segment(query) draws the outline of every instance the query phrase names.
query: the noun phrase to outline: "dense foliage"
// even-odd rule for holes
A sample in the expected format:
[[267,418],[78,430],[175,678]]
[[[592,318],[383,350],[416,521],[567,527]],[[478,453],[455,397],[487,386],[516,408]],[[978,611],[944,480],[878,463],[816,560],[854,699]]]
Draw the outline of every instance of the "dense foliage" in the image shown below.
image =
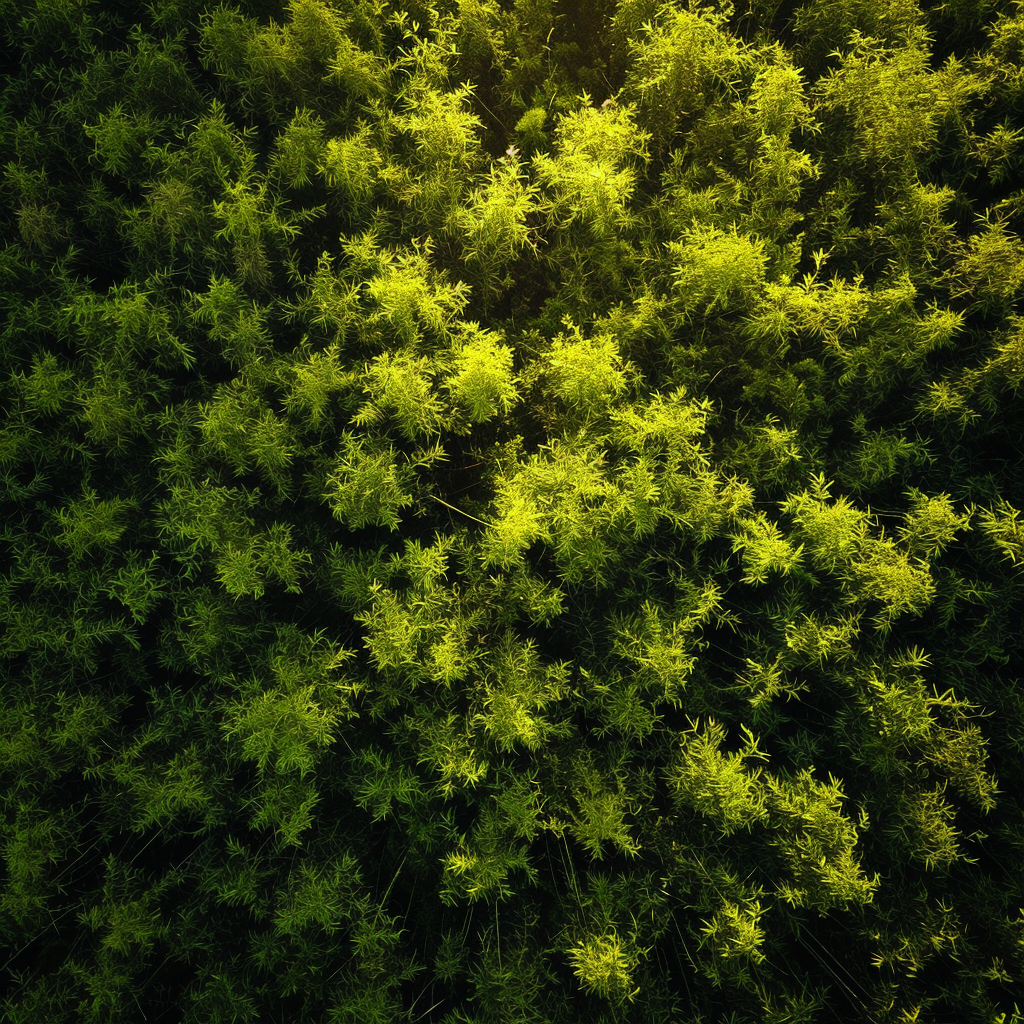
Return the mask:
[[3,93],[0,117],[1,674],[3,1019],[11,1024],[117,1022],[806,1024],[835,1021],[1003,1024],[1024,1020],[1024,308],[1024,3],[1019,0],[673,0],[151,0],[0,0]]

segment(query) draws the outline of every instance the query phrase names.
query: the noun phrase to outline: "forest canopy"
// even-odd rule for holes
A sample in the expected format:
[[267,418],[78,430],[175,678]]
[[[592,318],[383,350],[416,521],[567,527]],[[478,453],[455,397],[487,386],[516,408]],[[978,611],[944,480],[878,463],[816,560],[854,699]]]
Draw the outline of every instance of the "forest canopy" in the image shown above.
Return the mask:
[[290,0],[0,0],[0,530],[0,926],[4,979],[0,1016],[11,1024],[111,1022],[406,1024],[1024,1024],[1024,70],[1024,0]]

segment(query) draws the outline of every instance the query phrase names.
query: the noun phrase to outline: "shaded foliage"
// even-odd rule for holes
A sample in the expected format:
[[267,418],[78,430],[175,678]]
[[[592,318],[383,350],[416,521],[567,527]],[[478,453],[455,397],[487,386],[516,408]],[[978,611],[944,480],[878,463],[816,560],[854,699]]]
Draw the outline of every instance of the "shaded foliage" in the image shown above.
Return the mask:
[[1021,637],[1024,510],[1019,392],[1024,382],[1021,4],[743,0],[440,0],[179,0],[141,5],[42,0],[1,4],[0,527],[0,934],[4,1021],[631,1022],[1020,1022],[1024,972]]

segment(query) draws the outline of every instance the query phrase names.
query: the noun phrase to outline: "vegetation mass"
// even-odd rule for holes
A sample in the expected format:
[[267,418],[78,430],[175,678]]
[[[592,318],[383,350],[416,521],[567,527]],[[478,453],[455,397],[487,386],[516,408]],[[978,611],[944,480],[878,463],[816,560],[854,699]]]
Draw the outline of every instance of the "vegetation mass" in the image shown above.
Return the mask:
[[1024,308],[1024,0],[208,0],[0,0],[0,476],[0,832],[1,1017],[11,1024],[112,1022],[407,1024],[1020,1024],[1024,1017]]

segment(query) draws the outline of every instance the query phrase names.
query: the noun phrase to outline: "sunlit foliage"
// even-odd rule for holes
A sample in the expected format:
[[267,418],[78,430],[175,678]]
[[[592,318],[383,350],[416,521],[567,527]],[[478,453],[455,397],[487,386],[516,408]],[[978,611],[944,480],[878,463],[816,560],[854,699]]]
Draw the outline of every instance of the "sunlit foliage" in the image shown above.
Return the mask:
[[0,4],[0,848],[0,1018],[13,1024],[284,1021],[335,1024],[827,1024],[1020,1024],[1023,969],[1024,537],[1023,3],[892,0],[174,0],[136,5],[37,0]]

